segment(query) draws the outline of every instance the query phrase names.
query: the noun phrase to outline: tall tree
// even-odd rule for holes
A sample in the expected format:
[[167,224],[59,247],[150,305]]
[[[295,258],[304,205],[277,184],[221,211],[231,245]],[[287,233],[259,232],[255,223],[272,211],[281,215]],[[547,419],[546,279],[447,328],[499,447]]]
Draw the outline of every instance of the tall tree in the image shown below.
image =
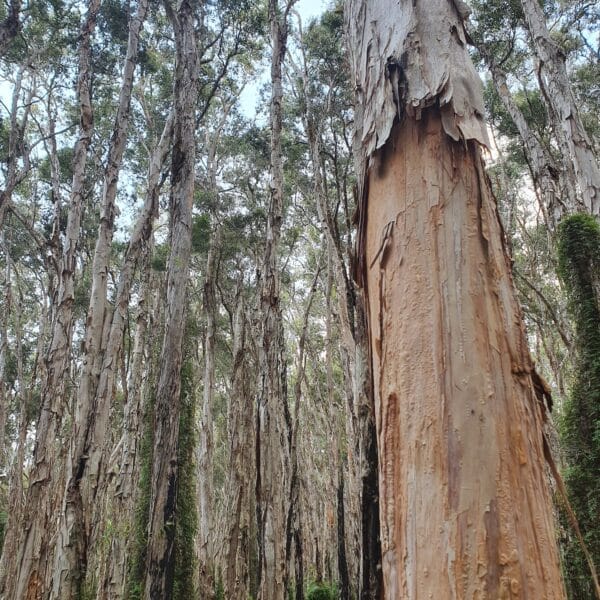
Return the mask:
[[286,558],[288,499],[291,423],[287,398],[283,327],[280,299],[281,287],[279,268],[279,254],[284,196],[282,137],[283,85],[282,67],[286,52],[288,32],[288,17],[295,0],[269,0],[269,15],[271,38],[271,83],[270,126],[271,135],[270,158],[270,192],[267,216],[266,239],[262,274],[260,302],[261,318],[261,336],[259,348],[260,392],[258,411],[256,507],[259,542],[259,599],[264,600],[276,600],[284,597],[288,566]]
[[463,22],[469,10],[461,1],[436,0],[414,3],[350,0],[347,16],[357,99],[355,141],[360,197],[359,272],[366,299],[379,449],[380,510],[384,593],[386,598],[531,596],[564,599],[549,493],[544,473],[543,402],[536,392],[537,378],[529,355],[497,212],[480,156],[479,145],[488,145],[480,82],[468,56]]
[[3,584],[8,597],[37,599],[52,590],[53,572],[51,541],[55,533],[55,515],[58,509],[61,475],[59,436],[63,416],[68,407],[69,393],[66,374],[70,369],[73,328],[73,311],[77,248],[80,232],[83,204],[86,161],[93,128],[93,117],[91,99],[91,41],[100,4],[99,0],[90,0],[81,28],[79,51],[79,68],[77,88],[77,98],[80,110],[80,122],[79,137],[75,146],[72,167],[73,176],[67,225],[58,266],[58,284],[53,301],[54,310],[52,318],[50,345],[46,357],[46,372],[41,391],[41,411],[36,430],[36,441],[25,512],[20,523],[13,522],[12,526],[21,528],[17,559],[4,555]]
[[175,32],[176,58],[176,69],[174,81],[174,122],[171,173],[169,244],[170,252],[167,266],[166,319],[154,408],[153,441],[147,556],[144,597],[148,599],[171,597],[173,592],[175,561],[175,527],[178,484],[178,444],[181,413],[181,375],[186,298],[191,242],[192,211],[194,192],[195,164],[195,142],[194,137],[198,82],[198,53],[195,28],[196,6],[191,0],[181,0],[174,6],[167,0],[164,5]]
[[538,69],[540,88],[556,123],[556,133],[565,158],[569,159],[573,166],[578,190],[585,210],[598,217],[600,213],[600,168],[590,139],[584,127],[576,101],[572,92],[567,72],[564,53],[550,35],[542,7],[537,0],[521,0],[522,7],[539,64]]

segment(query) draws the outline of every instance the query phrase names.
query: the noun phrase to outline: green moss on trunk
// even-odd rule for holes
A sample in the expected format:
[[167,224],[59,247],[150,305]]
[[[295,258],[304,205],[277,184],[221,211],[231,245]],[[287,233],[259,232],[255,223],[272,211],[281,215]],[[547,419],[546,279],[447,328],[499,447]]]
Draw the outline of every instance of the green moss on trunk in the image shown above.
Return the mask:
[[[559,259],[559,273],[567,289],[570,311],[573,318],[576,332],[575,348],[576,354],[575,373],[570,395],[564,406],[559,425],[567,466],[564,476],[570,499],[580,524],[584,538],[596,565],[600,564],[600,311],[599,299],[600,285],[600,226],[592,216],[578,213],[566,219],[560,224],[558,241]],[[565,576],[570,600],[585,600],[594,597],[593,584],[585,558],[574,535],[568,535],[562,540]],[[571,532],[566,525],[564,530]]]

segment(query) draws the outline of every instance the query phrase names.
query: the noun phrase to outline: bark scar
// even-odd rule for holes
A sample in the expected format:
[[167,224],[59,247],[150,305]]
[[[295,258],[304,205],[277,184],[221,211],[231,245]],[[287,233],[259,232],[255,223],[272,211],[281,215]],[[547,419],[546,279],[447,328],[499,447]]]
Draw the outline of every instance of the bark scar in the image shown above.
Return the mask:
[[384,228],[382,233],[380,246],[377,252],[371,262],[368,268],[372,268],[378,259],[380,259],[379,267],[383,269],[387,260],[393,234],[393,228],[397,221],[393,220],[388,222]]

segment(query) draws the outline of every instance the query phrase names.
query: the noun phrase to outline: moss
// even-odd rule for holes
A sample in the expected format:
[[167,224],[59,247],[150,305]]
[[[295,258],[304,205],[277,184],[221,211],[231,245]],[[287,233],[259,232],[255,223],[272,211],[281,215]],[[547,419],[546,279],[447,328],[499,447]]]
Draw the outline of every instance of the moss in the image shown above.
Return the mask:
[[[600,468],[600,272],[600,226],[593,217],[583,214],[577,214],[566,219],[560,224],[558,240],[559,260],[559,274],[566,287],[569,300],[569,309],[575,325],[575,373],[569,397],[564,406],[559,423],[559,430],[567,464],[564,476],[571,503],[579,521],[584,538],[596,565],[600,564]],[[593,597],[594,593],[588,567],[578,542],[572,535],[564,535],[561,541],[566,582],[570,600],[582,600]],[[563,519],[567,533],[566,519]]]
[[144,414],[144,432],[140,449],[140,458],[141,462],[139,486],[140,492],[136,508],[133,530],[133,538],[125,597],[129,600],[139,600],[143,599],[145,566],[147,553],[147,526],[149,517],[151,488],[150,483],[152,464],[152,457],[153,437],[152,432],[153,404],[151,401]]
[[187,600],[197,596],[195,588],[195,573],[197,569],[197,562],[195,558],[195,540],[197,529],[195,459],[195,449],[197,441],[194,424],[195,418],[195,409],[193,391],[193,374],[191,363],[188,359],[182,367],[181,380],[181,411],[179,429],[178,471],[178,485],[176,511],[175,554],[175,570],[173,600]]

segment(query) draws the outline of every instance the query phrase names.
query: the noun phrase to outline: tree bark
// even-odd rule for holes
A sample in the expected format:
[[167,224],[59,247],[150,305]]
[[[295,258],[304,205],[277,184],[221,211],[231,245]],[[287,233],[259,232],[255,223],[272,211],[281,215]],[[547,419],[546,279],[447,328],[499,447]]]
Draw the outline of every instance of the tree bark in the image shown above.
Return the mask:
[[232,343],[233,347],[233,367],[231,379],[231,401],[228,414],[230,449],[229,455],[228,512],[231,516],[227,537],[225,584],[226,597],[232,600],[246,600],[251,589],[250,554],[254,541],[251,536],[252,481],[254,474],[254,468],[252,450],[252,439],[254,432],[253,412],[251,402],[256,392],[251,387],[251,370],[253,365],[249,358],[251,343],[247,330],[246,310],[241,290],[239,288],[236,295],[236,306],[233,321]]
[[543,405],[535,394],[534,377],[497,212],[476,143],[486,143],[480,83],[467,55],[462,19],[468,14],[463,3],[440,0],[412,3],[350,1],[349,20],[358,101],[356,135],[361,205],[359,241],[359,273],[366,297],[379,454],[380,513],[384,594],[385,598],[474,598],[519,597],[564,598],[554,531],[551,502],[544,473],[543,442]]
[[176,53],[175,94],[175,117],[172,158],[170,206],[170,253],[167,268],[167,311],[155,404],[154,431],[148,545],[144,597],[148,600],[159,598],[169,598],[172,593],[175,562],[174,547],[178,467],[178,441],[181,400],[180,396],[183,337],[184,333],[186,286],[189,275],[189,266],[195,167],[195,114],[198,84],[198,62],[193,3],[189,0],[183,0],[178,4],[176,14],[168,1],[165,6],[175,32]]
[[283,213],[283,170],[281,137],[283,92],[282,85],[282,66],[286,50],[288,27],[287,18],[294,0],[287,1],[283,10],[279,7],[279,0],[269,0],[272,51],[271,76],[272,91],[270,116],[271,140],[270,194],[260,300],[262,327],[259,349],[259,364],[261,376],[258,413],[257,452],[257,524],[259,540],[259,600],[278,600],[284,597],[288,566],[286,562],[286,517],[288,512],[289,460],[291,427],[286,388],[286,371],[280,300],[280,281],[278,259]]
[[577,105],[571,89],[567,73],[564,54],[550,36],[541,4],[536,0],[522,0],[521,2],[527,24],[539,63],[538,67],[541,91],[556,125],[556,132],[561,146],[564,150],[565,160],[568,156],[572,162],[583,205],[588,212],[598,217],[600,216],[600,168],[588,135],[583,126]]
[[93,120],[90,91],[91,81],[91,40],[100,4],[100,0],[90,0],[87,13],[81,28],[77,93],[80,110],[80,128],[72,165],[73,175],[68,221],[60,259],[58,288],[52,301],[53,309],[50,345],[46,360],[46,375],[42,383],[41,400],[42,407],[36,430],[36,440],[25,511],[17,527],[22,528],[18,548],[18,558],[3,556],[1,562],[11,561],[11,566],[0,570],[4,574],[5,596],[33,600],[55,595],[51,544],[56,532],[54,516],[59,509],[55,500],[61,496],[61,481],[64,476],[58,461],[61,451],[60,428],[70,392],[67,385],[70,369],[73,322],[74,281],[76,269],[76,249],[80,228],[84,188],[84,175],[93,126]]
[[119,353],[114,342],[107,361],[103,361],[111,322],[107,312],[107,296],[108,272],[115,218],[118,209],[115,204],[119,174],[126,143],[135,68],[137,60],[139,37],[148,7],[148,0],[140,0],[137,11],[131,21],[116,118],[104,174],[101,215],[92,267],[92,284],[86,326],[81,382],[78,390],[70,454],[71,466],[59,529],[60,533],[56,555],[55,571],[61,575],[57,593],[71,597],[80,593],[87,566],[88,543],[90,539],[101,467],[100,465],[108,424],[112,395],[106,393],[96,396],[98,382],[103,374],[116,369]]
[[199,538],[200,583],[202,593],[207,596],[211,593],[214,586],[212,536],[212,516],[214,509],[212,480],[213,466],[213,419],[212,412],[214,401],[215,379],[215,323],[217,311],[217,307],[215,287],[216,274],[216,261],[217,255],[220,250],[220,234],[218,229],[213,235],[210,244],[207,259],[203,292],[204,311],[206,318],[206,328],[204,340],[204,362],[203,394],[202,415],[199,436],[198,472]]

